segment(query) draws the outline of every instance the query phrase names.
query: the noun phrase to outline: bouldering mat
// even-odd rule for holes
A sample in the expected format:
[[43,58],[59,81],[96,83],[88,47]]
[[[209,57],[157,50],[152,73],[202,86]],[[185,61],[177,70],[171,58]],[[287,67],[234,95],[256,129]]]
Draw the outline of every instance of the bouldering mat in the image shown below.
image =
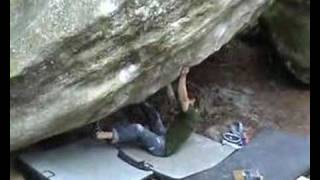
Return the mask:
[[218,165],[213,168],[186,178],[186,180],[210,180],[214,179],[225,180],[233,180],[232,173],[234,170],[245,169],[258,169],[266,180],[294,180],[310,168],[310,137],[303,137],[270,129],[264,129],[245,147],[234,153]]
[[134,180],[140,180],[145,178],[152,174],[152,172],[144,171],[138,169],[128,164],[117,157],[118,151],[116,148],[103,142],[98,142],[91,139],[84,139],[65,146],[44,151],[31,152],[20,155],[20,160],[25,164],[44,177],[44,179],[57,180]]
[[203,136],[193,133],[183,146],[176,153],[171,156],[167,157],[159,157],[153,156],[147,152],[138,148],[130,146],[123,147],[122,150],[124,152],[129,156],[137,161],[144,161],[152,165],[155,172],[160,175],[166,177],[173,179],[180,179],[213,167],[231,154],[234,150],[233,148],[221,144]]

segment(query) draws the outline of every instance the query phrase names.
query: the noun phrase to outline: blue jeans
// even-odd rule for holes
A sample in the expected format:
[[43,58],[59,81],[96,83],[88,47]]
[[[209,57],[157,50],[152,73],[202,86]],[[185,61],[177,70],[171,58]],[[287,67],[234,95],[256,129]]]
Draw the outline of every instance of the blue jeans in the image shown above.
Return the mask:
[[146,127],[141,124],[133,123],[135,124],[124,123],[116,124],[113,128],[114,138],[114,142],[119,143],[133,142],[139,145],[145,149],[153,155],[158,156],[165,156],[165,139],[166,129],[163,124],[160,114],[151,106],[147,103],[143,103],[141,106],[142,110],[146,116],[147,120],[146,123]]

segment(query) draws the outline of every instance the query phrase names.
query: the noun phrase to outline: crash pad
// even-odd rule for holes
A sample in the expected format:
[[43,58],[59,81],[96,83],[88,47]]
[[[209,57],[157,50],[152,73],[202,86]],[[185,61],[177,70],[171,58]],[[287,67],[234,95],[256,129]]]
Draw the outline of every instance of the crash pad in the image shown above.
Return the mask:
[[213,168],[186,178],[186,180],[210,180],[214,179],[225,180],[233,180],[232,172],[235,170],[244,169],[257,169],[264,177],[264,179],[271,180],[293,180],[309,170],[310,166],[310,138],[296,135],[290,133],[282,132],[270,129],[265,129],[260,132],[257,135],[247,146],[234,153],[218,165]]
[[117,157],[118,151],[116,148],[104,142],[100,142],[90,139],[83,139],[74,143],[57,148],[44,151],[29,152],[21,155],[20,158],[22,162],[44,177],[52,176],[46,179],[55,180],[130,180],[140,180],[145,178],[152,174],[153,172],[143,171],[131,166]]
[[152,165],[155,173],[161,176],[166,177],[173,179],[180,179],[213,167],[226,158],[235,150],[229,146],[225,146],[219,143],[198,134],[193,133],[190,137],[180,149],[174,154],[168,157],[159,157],[153,156],[141,149],[136,147],[131,146],[121,147],[122,151],[126,153],[129,156],[137,161],[144,161]]

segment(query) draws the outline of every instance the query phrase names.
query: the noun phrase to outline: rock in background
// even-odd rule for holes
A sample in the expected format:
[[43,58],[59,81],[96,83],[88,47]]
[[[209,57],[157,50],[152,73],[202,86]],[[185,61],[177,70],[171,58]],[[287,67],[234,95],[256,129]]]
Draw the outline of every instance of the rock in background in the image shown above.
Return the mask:
[[284,61],[286,65],[290,72],[294,74],[297,79],[304,83],[309,84],[310,82],[310,0],[276,0],[271,7],[263,15],[261,19],[261,23],[264,28],[266,33],[280,56]]
[[59,0],[42,1],[38,0],[10,0],[10,151],[15,150],[30,144],[98,120],[124,106],[141,101],[178,77],[181,66],[188,65],[192,66],[198,64],[225,44],[240,30],[261,14],[269,2],[268,0],[119,0],[94,0],[90,1],[82,0],[75,1]]

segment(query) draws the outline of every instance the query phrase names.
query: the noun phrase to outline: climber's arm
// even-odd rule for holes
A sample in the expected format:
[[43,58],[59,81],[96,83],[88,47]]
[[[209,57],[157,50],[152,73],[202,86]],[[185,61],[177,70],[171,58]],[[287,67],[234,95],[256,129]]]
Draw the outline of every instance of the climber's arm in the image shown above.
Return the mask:
[[178,86],[178,95],[181,106],[183,112],[186,112],[189,108],[189,106],[194,104],[195,100],[196,99],[189,99],[186,84],[186,77],[189,71],[189,69],[188,67],[184,67],[181,72],[181,73]]

